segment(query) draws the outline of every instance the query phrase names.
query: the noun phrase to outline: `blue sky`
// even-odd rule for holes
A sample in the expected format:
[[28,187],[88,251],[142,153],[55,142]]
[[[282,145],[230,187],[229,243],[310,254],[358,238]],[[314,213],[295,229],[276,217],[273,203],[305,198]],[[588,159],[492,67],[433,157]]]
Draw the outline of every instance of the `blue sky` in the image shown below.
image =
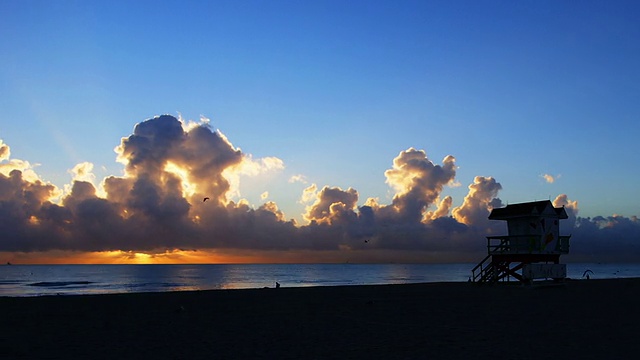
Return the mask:
[[[423,151],[438,165],[447,154],[456,157],[456,185],[443,188],[441,196],[452,195],[454,207],[461,205],[475,176],[492,177],[503,186],[498,197],[505,203],[551,199],[563,193],[579,204],[579,216],[640,215],[636,186],[640,183],[638,163],[640,124],[640,5],[633,1],[312,1],[2,1],[0,31],[0,138],[11,147],[11,157],[31,162],[39,176],[61,188],[72,181],[68,171],[80,162],[93,162],[97,182],[109,175],[122,175],[124,170],[113,150],[136,124],[163,113],[197,121],[203,115],[237,147],[255,159],[274,157],[282,160],[285,168],[262,177],[242,178],[240,192],[254,208],[260,206],[264,190],[287,216],[301,221],[305,206],[297,202],[304,188],[311,185],[357,189],[361,206],[371,196],[388,205],[395,194],[384,177],[398,153],[412,147]],[[287,182],[292,175],[304,175],[307,184]],[[546,174],[555,178],[551,184],[542,177]]]

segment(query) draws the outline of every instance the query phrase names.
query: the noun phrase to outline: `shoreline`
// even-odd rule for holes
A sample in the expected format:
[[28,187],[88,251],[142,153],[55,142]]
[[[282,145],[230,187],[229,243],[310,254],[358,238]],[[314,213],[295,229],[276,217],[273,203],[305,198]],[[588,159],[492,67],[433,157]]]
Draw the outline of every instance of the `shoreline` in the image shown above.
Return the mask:
[[[79,265],[28,266],[24,265],[7,266],[0,273],[0,296],[25,296],[103,294],[138,292],[160,292],[240,288],[261,288],[265,286],[273,286],[277,280],[283,287],[351,285],[435,282],[466,282],[471,274],[472,265],[467,264],[352,264],[272,265],[257,264],[232,266],[222,265],[176,265],[121,265],[91,265],[75,267]],[[640,277],[640,264],[582,264],[567,268],[567,278],[581,279],[585,271],[591,269],[595,274],[591,279]]]
[[563,356],[569,358],[627,358],[629,354],[640,352],[636,329],[640,321],[640,312],[635,309],[640,288],[640,278],[569,280],[558,284],[525,286],[514,284],[481,285],[463,282],[268,288],[87,295],[0,297],[0,358],[21,358],[108,358],[133,359],[142,356],[161,359],[255,359],[347,358],[458,359],[532,359],[544,356]]

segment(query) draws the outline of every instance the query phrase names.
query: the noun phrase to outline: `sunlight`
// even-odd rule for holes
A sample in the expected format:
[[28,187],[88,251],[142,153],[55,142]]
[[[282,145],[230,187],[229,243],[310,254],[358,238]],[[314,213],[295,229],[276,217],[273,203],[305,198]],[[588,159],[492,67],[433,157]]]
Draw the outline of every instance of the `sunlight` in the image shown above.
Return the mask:
[[183,197],[188,198],[192,196],[196,193],[196,184],[190,183],[187,170],[172,162],[167,162],[164,168],[164,171],[168,172],[177,176],[181,179],[182,191]]
[[235,262],[230,260],[229,256],[219,255],[212,251],[176,250],[168,250],[161,252],[144,252],[124,251],[119,250],[85,254],[88,258],[93,258],[88,262],[93,263],[124,264],[197,264],[224,263]]
[[[296,251],[267,251],[209,249],[205,250],[169,250],[157,253],[114,250],[110,251],[94,252],[61,251],[57,250],[34,252],[0,252],[0,258],[13,264],[51,265],[62,264],[98,264],[121,265],[186,264],[265,264],[288,263],[330,263],[335,261],[337,255],[335,251],[310,250]],[[347,247],[341,246],[341,252],[347,251],[349,257],[354,261],[365,255]]]
[[134,255],[135,263],[142,264],[148,264],[155,263],[153,260],[153,256],[145,253],[138,253],[137,251]]

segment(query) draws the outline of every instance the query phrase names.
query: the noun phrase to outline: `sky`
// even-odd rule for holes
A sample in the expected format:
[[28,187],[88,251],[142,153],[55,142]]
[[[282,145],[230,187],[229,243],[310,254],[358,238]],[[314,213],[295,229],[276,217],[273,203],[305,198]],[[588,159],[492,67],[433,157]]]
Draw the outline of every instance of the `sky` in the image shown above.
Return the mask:
[[487,234],[504,231],[504,225],[486,220],[492,208],[528,201],[549,200],[570,210],[562,231],[573,235],[570,258],[582,261],[640,261],[639,143],[640,125],[640,5],[635,1],[138,1],[6,1],[0,2],[0,211],[0,259],[20,263],[215,262],[419,262],[477,261],[484,256]]

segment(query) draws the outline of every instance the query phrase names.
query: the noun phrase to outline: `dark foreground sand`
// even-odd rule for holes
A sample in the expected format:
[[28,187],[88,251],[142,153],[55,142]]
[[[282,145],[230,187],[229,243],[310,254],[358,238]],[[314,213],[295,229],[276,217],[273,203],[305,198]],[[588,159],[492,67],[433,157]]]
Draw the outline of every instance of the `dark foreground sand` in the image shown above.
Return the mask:
[[556,286],[483,285],[460,283],[267,289],[82,296],[57,296],[30,298],[0,298],[0,359],[301,359],[540,359],[554,357],[566,359],[640,359],[640,279],[569,281]]

